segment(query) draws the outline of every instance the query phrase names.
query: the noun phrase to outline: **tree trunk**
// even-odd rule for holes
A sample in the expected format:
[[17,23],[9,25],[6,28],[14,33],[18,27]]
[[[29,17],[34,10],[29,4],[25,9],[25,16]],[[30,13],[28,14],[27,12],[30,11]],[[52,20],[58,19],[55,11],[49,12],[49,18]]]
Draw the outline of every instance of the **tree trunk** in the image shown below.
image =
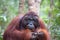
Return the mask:
[[41,0],[35,0],[36,11],[38,14],[39,16],[40,10],[40,6]]
[[39,10],[40,12],[39,8],[40,10],[40,4],[41,0],[28,0],[28,11],[33,11],[37,13],[39,16]]
[[19,8],[18,13],[21,14],[19,13],[24,13],[24,4],[25,0],[19,0]]
[[[52,24],[51,20],[53,17],[52,13],[53,9],[53,0],[50,0],[50,9],[48,15],[49,23],[48,21],[47,27],[51,35],[50,28]],[[53,40],[52,37],[51,40]]]

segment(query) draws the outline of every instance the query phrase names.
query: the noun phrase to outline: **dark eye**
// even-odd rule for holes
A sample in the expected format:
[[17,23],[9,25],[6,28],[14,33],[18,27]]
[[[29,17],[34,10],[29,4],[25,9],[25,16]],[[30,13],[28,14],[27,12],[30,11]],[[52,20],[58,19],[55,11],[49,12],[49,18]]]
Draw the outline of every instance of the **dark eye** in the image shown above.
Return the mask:
[[29,17],[27,16],[26,14],[25,18]]
[[37,19],[35,18],[32,20],[37,21]]
[[38,19],[37,15],[36,17],[35,15],[35,19]]

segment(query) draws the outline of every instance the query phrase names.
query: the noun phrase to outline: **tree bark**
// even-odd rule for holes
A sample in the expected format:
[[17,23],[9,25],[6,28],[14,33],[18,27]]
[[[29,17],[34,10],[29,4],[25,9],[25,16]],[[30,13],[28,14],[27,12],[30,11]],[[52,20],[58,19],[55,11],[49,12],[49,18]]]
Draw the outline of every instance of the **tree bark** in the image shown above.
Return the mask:
[[[51,35],[50,28],[52,25],[51,19],[53,18],[52,12],[53,10],[53,0],[50,0],[50,7],[49,11],[48,16],[49,21],[48,22],[47,27]],[[53,40],[52,37],[51,40]]]
[[34,11],[35,12],[39,15],[40,10],[40,6],[41,0],[28,0],[28,11]]
[[24,13],[24,6],[25,0],[19,0],[19,8],[18,12],[19,14]]

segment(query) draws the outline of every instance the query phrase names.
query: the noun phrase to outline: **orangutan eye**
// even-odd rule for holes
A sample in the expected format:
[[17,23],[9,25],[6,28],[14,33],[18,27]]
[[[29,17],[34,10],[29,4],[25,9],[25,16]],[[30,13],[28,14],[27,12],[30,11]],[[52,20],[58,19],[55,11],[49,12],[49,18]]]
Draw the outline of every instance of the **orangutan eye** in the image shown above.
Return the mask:
[[28,16],[25,16],[26,19]]
[[38,16],[35,16],[35,19],[38,19]]

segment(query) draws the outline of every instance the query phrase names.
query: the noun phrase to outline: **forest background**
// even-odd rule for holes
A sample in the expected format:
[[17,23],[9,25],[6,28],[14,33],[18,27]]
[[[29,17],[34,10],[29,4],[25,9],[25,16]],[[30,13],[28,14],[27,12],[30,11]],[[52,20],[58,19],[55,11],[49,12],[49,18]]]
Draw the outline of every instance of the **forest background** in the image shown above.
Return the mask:
[[[44,21],[47,27],[47,29],[48,29],[51,36],[51,39],[54,40],[60,40],[60,0],[41,0],[40,6],[39,17],[41,17]],[[0,0],[0,40],[2,40],[3,36],[3,34],[5,30],[7,27],[7,26],[14,17],[18,15],[19,4],[19,0]],[[25,0],[24,7],[24,12],[25,14],[28,10],[28,4],[27,0]]]

